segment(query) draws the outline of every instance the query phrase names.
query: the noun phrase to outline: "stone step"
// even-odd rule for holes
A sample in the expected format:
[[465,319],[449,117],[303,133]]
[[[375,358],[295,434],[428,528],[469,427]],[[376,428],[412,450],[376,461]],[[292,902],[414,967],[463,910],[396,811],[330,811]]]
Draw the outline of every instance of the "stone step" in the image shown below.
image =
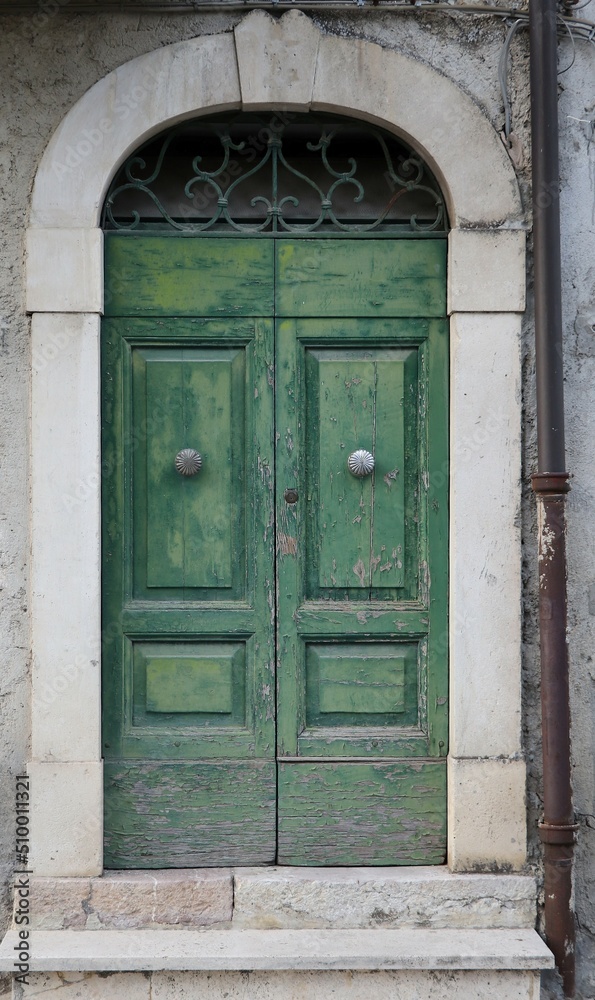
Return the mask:
[[475,874],[451,873],[446,867],[358,868],[297,868],[279,867],[165,870],[108,872],[99,877],[73,878],[32,877],[29,886],[31,928],[38,930],[79,930],[199,928],[204,926],[264,929],[353,928],[534,928],[537,890],[532,876],[513,874]]
[[533,928],[535,924],[536,896],[535,880],[531,876],[453,873],[441,865],[397,868],[303,868],[287,867],[234,869],[233,926],[237,928],[354,928],[358,927],[411,928]]
[[[472,930],[423,929],[413,930],[362,929],[358,930],[230,930],[157,930],[31,931],[28,941],[29,966],[32,972],[94,972],[190,970],[534,970],[553,967],[553,956],[536,932],[528,929]],[[11,973],[18,958],[19,931],[8,931],[0,948],[0,971]]]

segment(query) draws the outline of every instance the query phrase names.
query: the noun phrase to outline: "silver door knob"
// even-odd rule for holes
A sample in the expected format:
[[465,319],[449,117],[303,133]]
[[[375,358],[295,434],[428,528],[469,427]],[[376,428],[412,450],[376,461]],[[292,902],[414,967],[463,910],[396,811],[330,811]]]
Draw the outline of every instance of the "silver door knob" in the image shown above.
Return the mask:
[[369,451],[362,449],[358,449],[350,454],[348,460],[348,467],[350,472],[357,477],[364,477],[372,473],[374,469],[375,463],[373,455]]
[[193,476],[202,468],[202,457],[196,450],[188,448],[180,451],[175,458],[175,466],[177,471],[184,476]]

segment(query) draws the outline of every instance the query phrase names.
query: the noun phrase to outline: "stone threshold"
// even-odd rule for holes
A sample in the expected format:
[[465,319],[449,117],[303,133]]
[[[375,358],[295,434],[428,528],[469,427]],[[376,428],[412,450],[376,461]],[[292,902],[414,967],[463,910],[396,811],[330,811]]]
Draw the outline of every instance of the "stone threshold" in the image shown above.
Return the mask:
[[147,929],[158,930],[211,928],[252,929],[345,929],[362,928],[405,929],[531,929],[535,926],[536,886],[532,876],[515,874],[453,874],[447,867],[347,868],[297,868],[277,867],[124,871],[111,871],[96,877],[31,877],[29,888],[31,929],[53,931],[67,930],[86,931]]
[[[553,967],[553,956],[536,932],[528,929],[504,930],[388,930],[384,929],[322,930],[206,930],[200,931],[32,931],[29,940],[30,972],[100,972],[190,970],[216,971],[293,970],[490,970],[497,971],[536,970]],[[20,934],[14,930],[8,932],[0,948],[0,972],[13,972]]]

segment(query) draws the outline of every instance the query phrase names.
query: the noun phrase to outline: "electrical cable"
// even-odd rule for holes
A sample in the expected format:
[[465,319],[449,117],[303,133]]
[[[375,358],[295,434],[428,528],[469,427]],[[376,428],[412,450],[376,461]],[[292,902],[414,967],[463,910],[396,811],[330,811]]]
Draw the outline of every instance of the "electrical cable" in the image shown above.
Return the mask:
[[498,66],[498,77],[504,108],[505,117],[504,132],[506,140],[508,140],[511,132],[511,110],[510,101],[508,95],[508,65],[511,41],[520,26],[525,24],[524,19],[518,18],[511,26],[508,31],[503,45],[501,51]]
[[[526,18],[518,17],[508,30],[500,55],[498,67],[498,77],[504,110],[505,121],[503,131],[504,140],[508,145],[512,129],[511,124],[511,106],[508,94],[508,66],[511,42],[514,36],[521,26],[527,26],[528,22]],[[558,75],[565,73],[572,67],[576,59],[576,38],[595,44],[595,25],[582,20],[575,22],[560,15],[558,19],[570,38],[572,46],[572,57],[568,65],[562,69],[558,70]]]
[[570,63],[563,69],[558,69],[558,75],[561,75],[569,70],[573,65],[575,61],[576,57],[576,48],[575,39],[572,31],[568,23],[563,17],[559,16],[558,20],[563,23],[570,37],[572,45],[572,57]]

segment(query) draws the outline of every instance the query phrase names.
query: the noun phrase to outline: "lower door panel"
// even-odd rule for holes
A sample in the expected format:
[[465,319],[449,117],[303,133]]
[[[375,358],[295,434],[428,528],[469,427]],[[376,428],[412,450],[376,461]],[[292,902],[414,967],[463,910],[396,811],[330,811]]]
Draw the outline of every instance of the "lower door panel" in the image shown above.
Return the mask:
[[130,868],[190,867],[270,864],[275,862],[275,762],[267,760],[155,762],[134,760],[105,763],[106,804],[110,807],[106,816],[105,867]]
[[278,863],[290,865],[395,865],[442,864],[445,860],[446,823],[444,806],[446,790],[446,765],[444,761],[373,762],[351,763],[329,761],[279,764],[279,810]]

